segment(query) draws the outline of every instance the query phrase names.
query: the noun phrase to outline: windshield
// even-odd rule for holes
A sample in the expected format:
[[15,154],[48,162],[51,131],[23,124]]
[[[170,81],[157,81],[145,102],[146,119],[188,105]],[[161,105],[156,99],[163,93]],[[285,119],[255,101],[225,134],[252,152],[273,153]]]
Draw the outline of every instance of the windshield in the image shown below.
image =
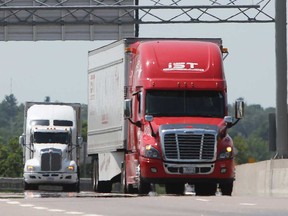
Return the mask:
[[69,142],[69,134],[65,132],[58,133],[40,132],[35,132],[34,135],[34,143],[55,143],[68,144]]
[[150,90],[152,91],[147,91],[146,100],[146,114],[156,116],[190,116],[213,117],[224,117],[225,113],[225,103],[223,93],[216,91],[168,91]]

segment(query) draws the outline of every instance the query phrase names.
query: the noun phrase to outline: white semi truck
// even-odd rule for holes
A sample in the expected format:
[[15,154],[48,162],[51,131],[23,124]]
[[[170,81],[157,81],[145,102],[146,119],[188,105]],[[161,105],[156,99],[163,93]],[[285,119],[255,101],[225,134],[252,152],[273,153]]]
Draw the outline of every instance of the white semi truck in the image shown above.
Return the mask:
[[24,130],[22,136],[19,137],[19,142],[23,147],[24,177],[24,190],[37,190],[39,185],[58,185],[62,186],[64,191],[79,191],[80,183],[80,148],[82,143],[81,130],[81,104],[77,103],[58,103],[26,102],[24,113]]

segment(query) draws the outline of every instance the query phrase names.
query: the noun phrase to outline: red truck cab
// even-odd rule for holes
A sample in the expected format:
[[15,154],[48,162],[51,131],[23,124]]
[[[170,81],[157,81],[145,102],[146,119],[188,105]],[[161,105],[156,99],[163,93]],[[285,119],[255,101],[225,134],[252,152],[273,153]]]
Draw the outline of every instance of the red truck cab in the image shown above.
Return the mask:
[[[185,184],[194,185],[196,194],[201,195],[214,195],[218,186],[224,195],[231,195],[235,176],[234,160],[235,152],[232,139],[227,133],[227,129],[235,124],[232,117],[228,116],[227,87],[224,73],[223,60],[223,50],[220,39],[210,41],[204,40],[164,40],[138,41],[132,44],[125,50],[130,56],[130,67],[128,71],[129,78],[125,103],[124,115],[129,120],[128,129],[127,147],[125,157],[125,192],[132,192],[136,189],[140,193],[149,193],[151,183],[164,184],[167,193],[184,194]],[[244,101],[236,101],[236,123],[243,115]]]

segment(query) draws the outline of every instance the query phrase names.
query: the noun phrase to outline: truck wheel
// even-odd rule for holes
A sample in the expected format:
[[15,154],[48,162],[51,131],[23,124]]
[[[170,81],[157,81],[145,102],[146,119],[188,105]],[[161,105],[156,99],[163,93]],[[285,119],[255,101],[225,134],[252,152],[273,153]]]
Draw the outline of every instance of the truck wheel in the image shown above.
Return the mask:
[[112,189],[112,182],[110,181],[98,181],[97,191],[101,193],[111,193]]
[[99,181],[99,164],[98,159],[94,159],[93,162],[93,173],[92,177],[93,189],[95,192],[106,193],[111,193],[112,189],[112,182],[110,181]]
[[138,192],[137,188],[134,188],[132,184],[127,184],[126,179],[126,166],[124,162],[123,162],[122,166],[121,177],[121,191],[124,193],[133,194],[137,194]]
[[25,182],[24,183],[24,190],[38,190],[38,185],[36,184],[29,184]]
[[195,185],[195,189],[196,195],[203,196],[211,196],[215,195],[217,188],[217,184],[215,183],[196,183]]
[[133,185],[132,184],[128,184],[127,187],[127,193],[132,194],[137,194],[138,193],[138,189],[133,187]]
[[144,181],[142,177],[140,176],[138,184],[138,193],[140,194],[144,194],[142,195],[147,194],[150,192],[151,188],[151,187],[150,183]]
[[126,181],[126,169],[125,160],[121,165],[121,192],[126,194],[127,193],[128,193]]
[[177,183],[173,184],[165,184],[166,195],[167,194],[173,194],[180,195],[184,195],[185,189],[185,184],[183,183]]
[[80,191],[80,182],[78,182],[77,184],[76,182],[75,188],[75,192],[79,193]]
[[92,165],[93,166],[92,169],[92,181],[93,191],[96,192],[97,192],[98,176],[98,159],[94,159]]
[[78,181],[77,183],[64,185],[63,188],[64,192],[74,192],[79,193],[80,191],[80,186]]
[[230,182],[226,183],[220,183],[219,186],[221,190],[222,194],[223,195],[230,196],[232,195],[233,187],[233,182]]

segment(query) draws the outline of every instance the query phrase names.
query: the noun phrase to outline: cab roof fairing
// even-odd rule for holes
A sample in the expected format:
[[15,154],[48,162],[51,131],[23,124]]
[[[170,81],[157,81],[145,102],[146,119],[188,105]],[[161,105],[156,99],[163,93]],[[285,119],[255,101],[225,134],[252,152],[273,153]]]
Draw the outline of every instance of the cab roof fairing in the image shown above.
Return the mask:
[[142,86],[145,88],[160,88],[178,89],[180,88],[214,90],[226,90],[227,88],[225,77],[221,50],[217,44],[211,42],[193,41],[170,41],[165,40],[161,41],[149,41],[141,43],[137,43],[136,52],[136,56],[134,64],[135,68],[134,75],[134,86]]

